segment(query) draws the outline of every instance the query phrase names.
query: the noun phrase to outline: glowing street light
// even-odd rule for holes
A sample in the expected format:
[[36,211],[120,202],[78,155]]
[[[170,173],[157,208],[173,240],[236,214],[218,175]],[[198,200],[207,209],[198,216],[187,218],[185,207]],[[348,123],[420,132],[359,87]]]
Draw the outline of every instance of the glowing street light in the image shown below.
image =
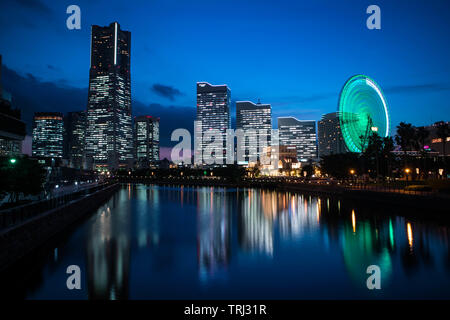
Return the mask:
[[409,168],[406,168],[405,170],[406,176],[406,180],[408,180],[408,176],[411,171]]
[[15,164],[17,160],[14,158],[12,158],[9,160],[11,164]]
[[351,175],[354,175],[355,174],[355,170],[353,169],[351,169],[350,172]]

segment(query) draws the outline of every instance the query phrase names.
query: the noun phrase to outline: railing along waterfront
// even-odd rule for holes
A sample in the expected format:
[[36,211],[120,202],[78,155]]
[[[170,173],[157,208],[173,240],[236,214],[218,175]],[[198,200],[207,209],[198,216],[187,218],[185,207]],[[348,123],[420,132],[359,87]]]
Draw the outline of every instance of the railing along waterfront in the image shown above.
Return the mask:
[[66,194],[48,199],[42,200],[3,210],[0,210],[0,230],[12,227],[48,211],[62,206],[76,200],[80,199],[103,189],[111,184],[107,182],[107,183],[98,184],[92,187],[79,190],[72,193]]

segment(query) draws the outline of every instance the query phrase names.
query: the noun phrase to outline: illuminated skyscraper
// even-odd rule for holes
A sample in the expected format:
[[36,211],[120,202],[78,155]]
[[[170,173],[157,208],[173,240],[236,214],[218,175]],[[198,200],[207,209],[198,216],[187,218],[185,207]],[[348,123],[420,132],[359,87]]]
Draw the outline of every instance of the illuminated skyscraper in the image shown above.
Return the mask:
[[236,129],[242,129],[245,133],[245,141],[239,146],[244,153],[244,163],[247,163],[252,160],[250,156],[250,152],[255,152],[256,158],[254,159],[259,160],[264,151],[264,148],[270,145],[270,137],[272,125],[271,116],[271,104],[262,104],[258,102],[257,104],[247,101],[238,101],[236,104]]
[[[231,97],[231,92],[227,85],[212,85],[206,82],[197,82],[197,120],[201,126],[196,128],[197,132],[196,133],[198,138],[201,138],[201,141],[196,142],[196,155],[199,160],[199,154],[203,154],[203,158],[207,155],[213,154],[218,164],[226,164],[226,157],[227,153],[226,146],[226,130],[230,128],[230,112],[229,112]],[[218,141],[220,145],[216,154],[211,143],[211,137],[207,134],[212,132],[212,130],[217,130],[218,134]]]
[[154,165],[159,159],[159,119],[151,116],[141,116],[135,117],[134,124],[134,134],[135,158],[136,158],[138,167],[143,168],[147,168],[151,165]]
[[67,116],[64,118],[65,126],[65,158],[67,158],[71,167],[79,169],[83,168],[83,159],[85,147],[86,119],[86,111],[80,111],[78,112],[68,112]]
[[303,162],[317,159],[317,148],[316,125],[315,121],[311,120],[299,120],[293,117],[279,117],[278,120],[279,137],[280,145],[289,146],[297,150],[297,156],[298,160]]
[[58,112],[37,112],[34,116],[33,126],[32,147],[32,154],[34,157],[47,158],[62,158],[63,154],[63,114]]
[[91,35],[91,60],[89,86],[89,92],[87,113],[86,148],[86,160],[89,167],[114,169],[120,167],[131,165],[133,149],[132,123],[131,114],[130,54],[131,36],[130,32],[121,30],[119,23],[115,22],[106,27],[92,26]]
[[332,154],[338,154],[346,152],[345,142],[344,142],[340,126],[338,114],[337,112],[334,112],[323,115],[321,120],[318,123],[318,134],[319,152],[319,156],[324,156]]

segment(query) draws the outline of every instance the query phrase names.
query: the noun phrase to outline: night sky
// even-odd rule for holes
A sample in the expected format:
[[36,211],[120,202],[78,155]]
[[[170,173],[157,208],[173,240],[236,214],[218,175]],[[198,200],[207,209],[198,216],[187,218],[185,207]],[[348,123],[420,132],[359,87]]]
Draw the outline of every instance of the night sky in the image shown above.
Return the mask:
[[[87,1],[1,0],[0,5],[0,52],[3,56],[3,87],[13,94],[13,103],[22,110],[24,119],[30,125],[33,111],[74,111],[86,109],[89,68],[90,26],[94,24],[103,26],[115,21],[132,34],[131,63],[133,114],[149,114],[161,117],[162,146],[170,146],[170,132],[177,127],[192,128],[195,114],[197,81],[229,85],[233,100],[249,100],[272,104],[274,125],[277,117],[291,115],[304,120],[319,120],[321,114],[336,111],[339,93],[345,81],[354,74],[363,73],[373,78],[383,89],[389,105],[393,128],[402,120],[417,125],[425,125],[441,120],[450,120],[450,1],[443,0],[371,1],[356,0],[234,1],[197,0],[167,1],[113,1],[109,0]],[[81,8],[81,30],[68,30],[66,26],[66,7],[74,3]],[[376,3],[381,9],[381,30],[367,30],[366,25],[366,7]],[[231,116],[235,117],[235,108],[233,104]]]

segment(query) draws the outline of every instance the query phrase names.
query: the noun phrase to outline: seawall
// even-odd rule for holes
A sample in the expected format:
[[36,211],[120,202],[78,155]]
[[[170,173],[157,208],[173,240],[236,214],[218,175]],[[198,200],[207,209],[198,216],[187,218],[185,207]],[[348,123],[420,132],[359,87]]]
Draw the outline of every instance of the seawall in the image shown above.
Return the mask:
[[[78,198],[68,201],[61,205],[51,209],[35,214],[26,211],[34,210],[33,206],[23,208],[18,212],[14,212],[15,215],[20,215],[20,217],[16,217],[13,224],[9,218],[9,224],[0,229],[0,272],[7,269],[20,259],[24,257],[43,244],[52,237],[61,232],[81,218],[96,209],[107,200],[120,188],[120,184],[109,184],[91,193],[82,195]],[[3,212],[4,218],[8,214]]]

